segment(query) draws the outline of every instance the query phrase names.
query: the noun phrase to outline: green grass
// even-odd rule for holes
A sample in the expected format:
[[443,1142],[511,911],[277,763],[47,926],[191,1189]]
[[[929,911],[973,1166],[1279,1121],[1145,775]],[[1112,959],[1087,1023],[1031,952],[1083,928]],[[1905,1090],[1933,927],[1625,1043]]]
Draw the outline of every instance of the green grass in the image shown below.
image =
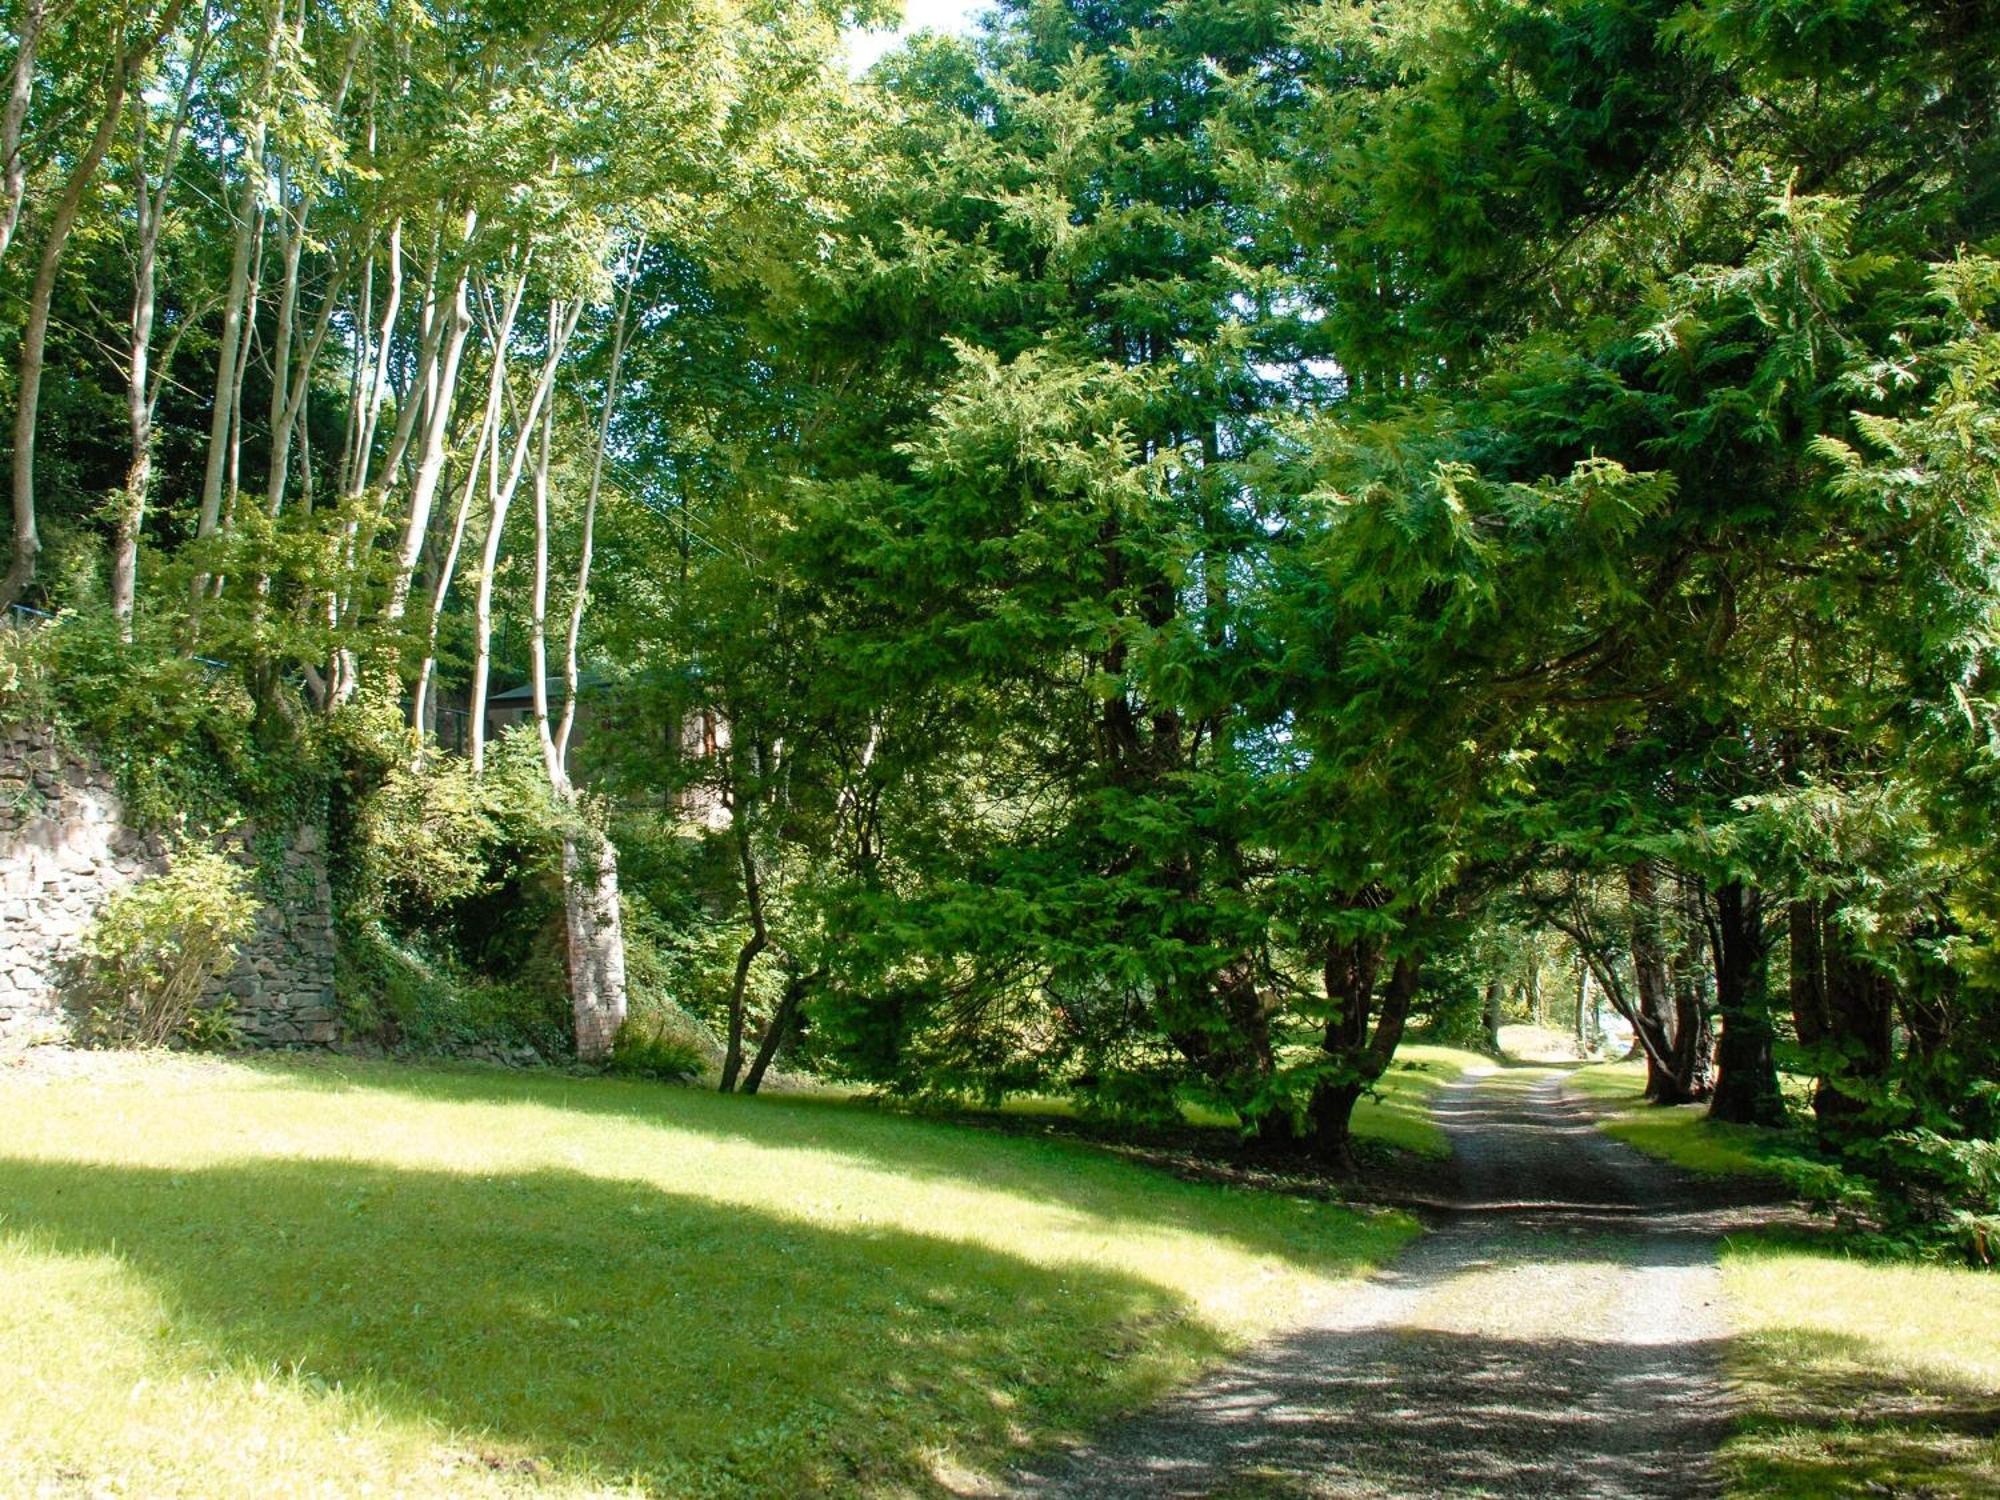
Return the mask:
[[1353,1129],[1357,1137],[1433,1157],[1446,1159],[1451,1154],[1448,1140],[1430,1114],[1429,1106],[1438,1090],[1470,1069],[1493,1066],[1491,1059],[1470,1051],[1426,1044],[1406,1044],[1398,1049],[1395,1061],[1376,1086],[1376,1097],[1363,1099],[1356,1106]]
[[1897,1495],[1970,1500],[2000,1494],[2000,1276],[1958,1268],[1865,1260],[1841,1254],[1836,1241],[1793,1236],[1732,1241],[1723,1257],[1724,1278],[1737,1331],[1728,1356],[1744,1413],[1722,1456],[1733,1494],[1815,1500],[1825,1497]]
[[[1738,1428],[1722,1454],[1731,1494],[1805,1500],[1886,1495],[1968,1500],[2000,1494],[2000,1276],[1952,1267],[1871,1259],[1850,1253],[1832,1229],[1819,1234],[1767,1233],[1735,1238],[1726,1244],[1721,1264],[1735,1332],[1726,1355],[1739,1400]],[[1644,1064],[1617,1062],[1570,1073],[1568,1083],[1614,1110],[1601,1127],[1642,1151],[1701,1174],[1782,1179],[1809,1165],[1798,1133],[1711,1124],[1700,1105],[1664,1108],[1642,1104]]]
[[1715,1123],[1706,1118],[1706,1105],[1654,1106],[1642,1100],[1646,1069],[1643,1062],[1615,1062],[1574,1069],[1566,1079],[1567,1086],[1616,1111],[1600,1121],[1600,1128],[1638,1150],[1690,1171],[1711,1176],[1779,1176],[1787,1163],[1801,1159],[1799,1139],[1793,1132]]
[[[1356,1105],[1352,1128],[1357,1139],[1437,1158],[1450,1156],[1448,1139],[1430,1116],[1429,1105],[1438,1090],[1472,1068],[1492,1066],[1492,1059],[1467,1050],[1417,1043],[1400,1046],[1394,1062],[1377,1084],[1372,1097],[1365,1097]],[[1069,1099],[1036,1095],[1012,1097],[999,1107],[1002,1114],[1072,1118],[1077,1112]],[[1239,1124],[1235,1113],[1187,1101],[1180,1109],[1187,1125],[1233,1132]]]
[[251,1494],[930,1494],[1145,1401],[1236,1347],[1342,1294],[1344,1279],[1380,1263],[1415,1232],[1408,1218],[1181,1181],[1069,1141],[995,1135],[810,1096],[743,1100],[648,1084],[374,1065],[85,1058],[73,1075],[0,1074],[0,1493]]

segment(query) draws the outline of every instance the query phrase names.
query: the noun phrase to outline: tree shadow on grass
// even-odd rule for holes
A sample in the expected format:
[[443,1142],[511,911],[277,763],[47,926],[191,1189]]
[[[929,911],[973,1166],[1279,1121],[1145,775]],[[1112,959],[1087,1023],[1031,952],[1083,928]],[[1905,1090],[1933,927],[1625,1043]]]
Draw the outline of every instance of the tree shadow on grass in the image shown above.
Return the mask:
[[1798,1328],[1762,1330],[1743,1339],[1738,1359],[1749,1375],[1745,1415],[1727,1456],[1727,1466],[1743,1492],[1803,1497],[1897,1494],[1967,1498],[2000,1494],[2000,1393],[1939,1372],[1901,1378],[1882,1369],[1883,1358],[1867,1339]]
[[862,1166],[921,1180],[977,1185],[982,1191],[1013,1194],[1097,1221],[1105,1233],[1120,1234],[1145,1224],[1190,1231],[1326,1276],[1343,1277],[1380,1262],[1408,1238],[1408,1222],[1370,1222],[1366,1215],[1321,1202],[1303,1216],[1295,1200],[1279,1192],[1219,1194],[1212,1183],[1191,1182],[1119,1158],[1058,1131],[1042,1134],[978,1129],[899,1113],[866,1101],[826,1095],[782,1094],[746,1097],[660,1084],[459,1067],[417,1068],[391,1063],[257,1059],[249,1065],[302,1087],[390,1094],[431,1103],[548,1108],[579,1116],[597,1116],[742,1143],[773,1152],[796,1151],[835,1155]]
[[841,1232],[558,1169],[483,1177],[334,1160],[247,1161],[183,1170],[0,1159],[0,1232],[35,1253],[114,1254],[158,1290],[175,1335],[227,1364],[247,1360],[369,1395],[391,1414],[440,1424],[557,1470],[657,1493],[855,1493],[902,1486],[928,1489],[927,1454],[949,1446],[977,1460],[998,1458],[1024,1433],[1043,1438],[1152,1395],[1173,1359],[1214,1355],[1217,1340],[1160,1287],[1088,1268],[1048,1268],[943,1239],[885,1231]]

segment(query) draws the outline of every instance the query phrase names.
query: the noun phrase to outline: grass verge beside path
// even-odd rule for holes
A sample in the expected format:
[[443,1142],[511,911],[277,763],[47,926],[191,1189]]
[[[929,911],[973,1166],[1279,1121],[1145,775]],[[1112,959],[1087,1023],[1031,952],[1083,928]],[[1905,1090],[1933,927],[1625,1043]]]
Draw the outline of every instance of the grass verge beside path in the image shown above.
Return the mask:
[[[1720,1259],[1735,1332],[1727,1358],[1741,1406],[1736,1432],[1722,1453],[1732,1495],[1810,1500],[1887,1495],[1972,1500],[2000,1495],[2000,1275],[1948,1266],[1864,1258],[1831,1229],[1818,1233],[1774,1230],[1729,1238]],[[1642,1103],[1644,1065],[1619,1063],[1579,1069],[1567,1082],[1610,1112],[1600,1127],[1649,1154],[1704,1175],[1781,1177],[1803,1149],[1795,1133],[1710,1124],[1699,1105],[1664,1109]]]
[[[1438,1159],[1450,1157],[1450,1143],[1430,1114],[1430,1104],[1439,1090],[1471,1069],[1494,1066],[1493,1059],[1465,1049],[1413,1042],[1399,1047],[1394,1060],[1370,1095],[1357,1102],[1351,1127],[1358,1141]],[[1075,1117],[1076,1111],[1069,1099],[1040,1096],[1016,1096],[1000,1107],[1003,1114],[1019,1117]],[[1239,1128],[1236,1114],[1187,1103],[1182,1112],[1188,1126],[1234,1133]]]
[[1408,1217],[1180,1181],[1067,1141],[999,1136],[808,1097],[744,1100],[649,1085],[355,1063],[235,1063],[95,1056],[59,1072],[0,1071],[0,1464],[0,1493],[550,1495],[922,1494],[1142,1403],[1244,1342],[1290,1321],[1390,1255],[1416,1231]]
[[1467,1050],[1426,1044],[1407,1044],[1398,1048],[1394,1062],[1375,1086],[1375,1097],[1365,1098],[1356,1105],[1353,1124],[1355,1137],[1441,1159],[1451,1155],[1450,1142],[1429,1111],[1436,1093],[1469,1070],[1494,1067],[1493,1059]]
[[1598,1121],[1601,1129],[1643,1152],[1686,1170],[1709,1176],[1781,1176],[1785,1163],[1800,1159],[1800,1140],[1793,1132],[1714,1123],[1706,1118],[1706,1105],[1660,1106],[1648,1104],[1642,1097],[1646,1073],[1644,1062],[1618,1062],[1581,1067],[1569,1073],[1564,1084],[1610,1112]]
[[1737,1330],[1729,1356],[1744,1412],[1722,1456],[1733,1494],[1798,1499],[1895,1495],[1938,1500],[1989,1500],[2000,1493],[2000,1275],[1955,1267],[1871,1261],[1844,1255],[1835,1240],[1771,1234],[1730,1241],[1722,1259],[1724,1282]]

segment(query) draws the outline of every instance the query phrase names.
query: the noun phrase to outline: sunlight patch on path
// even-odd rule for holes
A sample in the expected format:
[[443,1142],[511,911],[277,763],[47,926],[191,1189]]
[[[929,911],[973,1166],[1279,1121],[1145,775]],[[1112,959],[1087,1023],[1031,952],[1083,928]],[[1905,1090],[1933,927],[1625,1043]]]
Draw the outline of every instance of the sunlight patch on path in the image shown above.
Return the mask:
[[1453,1141],[1463,1182],[1463,1209],[1324,1320],[1283,1337],[1093,1445],[1021,1476],[1017,1493],[1028,1496],[1588,1496],[1622,1500],[1710,1496],[1719,1490],[1711,1458],[1728,1427],[1720,1363],[1726,1333],[1712,1222],[1679,1196],[1678,1180],[1598,1134],[1561,1099],[1557,1074],[1513,1071],[1465,1079],[1441,1096],[1437,1114]]

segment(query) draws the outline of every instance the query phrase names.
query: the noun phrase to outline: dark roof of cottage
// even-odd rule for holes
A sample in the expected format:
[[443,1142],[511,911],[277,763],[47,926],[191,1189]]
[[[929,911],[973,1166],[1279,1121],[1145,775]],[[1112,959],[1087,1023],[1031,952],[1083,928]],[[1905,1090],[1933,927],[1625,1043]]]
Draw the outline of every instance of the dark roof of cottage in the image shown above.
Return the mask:
[[[529,682],[501,693],[489,693],[488,706],[517,703],[531,703],[533,698],[533,684]],[[604,684],[604,679],[598,674],[586,672],[579,675],[578,691],[580,695],[600,689]],[[546,681],[550,703],[560,702],[565,690],[564,678],[552,675]]]

